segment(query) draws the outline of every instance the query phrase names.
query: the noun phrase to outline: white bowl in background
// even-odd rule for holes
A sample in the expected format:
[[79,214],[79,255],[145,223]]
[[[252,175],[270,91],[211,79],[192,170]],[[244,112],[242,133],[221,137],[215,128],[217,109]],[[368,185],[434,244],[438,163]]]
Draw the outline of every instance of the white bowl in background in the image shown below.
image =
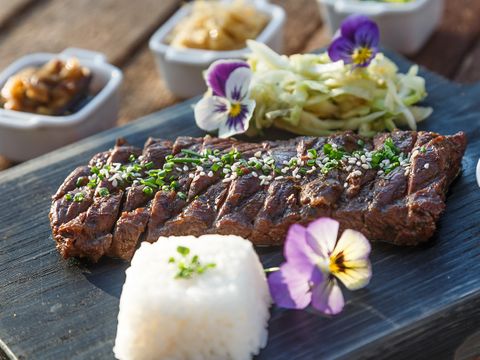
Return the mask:
[[63,116],[50,116],[4,109],[0,108],[0,154],[14,161],[25,161],[98,132],[114,126],[118,115],[119,103],[119,89],[123,76],[120,70],[107,62],[103,54],[83,49],[69,48],[58,54],[48,53],[35,53],[20,58],[0,73],[0,88],[2,88],[8,79],[26,67],[35,66],[40,66],[55,58],[65,60],[72,57],[77,58],[82,66],[89,68],[93,74],[90,89],[95,95],[75,113]]
[[[181,20],[191,12],[192,4],[187,4],[182,7],[163,25],[154,33],[149,42],[149,46],[155,57],[161,75],[170,91],[175,95],[181,98],[188,98],[203,93],[206,89],[203,73],[213,61],[220,59],[237,59],[244,58],[249,52],[248,48],[230,51],[219,51],[196,49],[181,49],[170,46],[166,43],[165,39],[177,24]],[[281,53],[283,49],[283,27],[285,20],[285,12],[281,7],[274,5],[262,0],[252,2],[256,9],[268,15],[271,19],[255,40],[266,44],[274,50]]]
[[381,44],[386,47],[400,52],[404,54],[414,54],[423,46],[439,23],[442,17],[444,6],[444,0],[417,0],[407,3],[386,3],[370,1],[363,2],[356,0],[318,0],[324,20],[333,35],[340,26],[341,22],[348,16],[354,14],[362,14],[367,16],[376,22],[380,28],[381,38]]

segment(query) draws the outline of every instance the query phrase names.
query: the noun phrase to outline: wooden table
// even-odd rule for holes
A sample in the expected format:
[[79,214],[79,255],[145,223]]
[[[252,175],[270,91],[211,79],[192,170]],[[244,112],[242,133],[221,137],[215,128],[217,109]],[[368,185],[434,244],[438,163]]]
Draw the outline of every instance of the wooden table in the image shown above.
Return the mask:
[[[158,73],[148,47],[148,40],[152,34],[181,4],[183,0],[81,0],[0,0],[0,69],[4,68],[17,58],[29,53],[41,51],[58,52],[68,47],[79,47],[105,52],[109,61],[121,68],[125,75],[120,113],[118,124],[124,124],[142,116],[169,106],[179,101],[167,90]],[[474,82],[480,80],[480,22],[477,17],[480,12],[480,0],[446,0],[447,5],[443,22],[426,46],[411,59],[448,78],[461,82]],[[323,25],[316,0],[272,0],[285,8],[288,15],[285,35],[286,53],[305,52],[324,46],[329,42],[330,36]],[[13,165],[0,156],[0,170]]]

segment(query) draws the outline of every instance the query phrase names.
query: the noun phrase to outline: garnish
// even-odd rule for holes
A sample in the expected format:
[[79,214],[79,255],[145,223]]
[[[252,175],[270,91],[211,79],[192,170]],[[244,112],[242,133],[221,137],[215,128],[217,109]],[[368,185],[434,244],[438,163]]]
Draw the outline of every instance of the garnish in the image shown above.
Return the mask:
[[[174,191],[179,199],[188,200],[188,191],[183,180],[186,172],[191,179],[197,176],[220,177],[225,184],[239,177],[250,174],[260,180],[260,185],[269,185],[272,180],[288,177],[299,179],[310,174],[317,173],[325,176],[335,168],[348,173],[344,187],[348,187],[348,179],[361,176],[368,170],[375,169],[379,177],[385,177],[396,168],[401,166],[407,174],[410,166],[410,157],[401,152],[395,145],[391,138],[387,138],[381,150],[371,151],[366,148],[363,139],[357,142],[360,148],[352,153],[346,151],[334,143],[326,143],[320,148],[308,148],[303,155],[290,158],[281,162],[267,152],[258,151],[253,156],[246,158],[235,148],[222,153],[217,149],[205,149],[200,152],[184,149],[176,155],[171,154],[166,156],[163,167],[158,169],[154,168],[153,162],[148,162],[141,156],[132,163],[124,164],[117,163],[92,166],[87,186],[92,189],[96,187],[101,179],[107,179],[114,188],[120,186],[143,185],[142,192],[148,196],[152,196],[156,191]],[[109,196],[108,188],[104,190],[99,190],[100,196]]]
[[367,17],[358,15],[347,18],[342,24],[340,35],[334,39],[327,52],[316,54],[296,54],[288,57],[278,54],[264,44],[250,40],[246,43],[251,51],[247,64],[240,61],[218,61],[207,70],[206,81],[209,89],[195,107],[195,116],[198,127],[208,131],[219,129],[221,138],[245,132],[249,135],[262,134],[265,128],[275,127],[302,135],[322,136],[345,130],[355,130],[361,135],[370,137],[384,130],[392,131],[399,126],[406,126],[415,131],[418,123],[431,115],[433,109],[415,105],[427,96],[425,79],[418,75],[418,66],[413,66],[405,73],[400,73],[397,65],[378,50],[380,36],[378,26]]
[[175,259],[175,257],[170,257],[168,263],[175,264],[177,268],[177,272],[174,279],[191,279],[195,274],[199,275],[203,274],[207,270],[216,267],[216,263],[208,263],[204,265],[199,261],[198,255],[194,255],[191,257],[189,257],[190,251],[189,247],[179,246],[177,248],[177,253],[181,256],[180,259]]
[[203,130],[210,131],[219,130],[219,137],[226,138],[247,131],[252,114],[255,107],[255,101],[249,98],[249,89],[252,73],[249,66],[246,62],[237,60],[219,60],[210,65],[206,73],[205,78],[210,91],[195,105],[195,117],[197,125]]
[[340,34],[332,43],[328,49],[328,54],[333,61],[338,61],[342,60],[346,64],[353,64],[354,67],[367,67],[375,57],[378,51],[379,37],[380,39],[379,29],[376,23],[372,21],[367,17],[362,15],[352,15],[345,19],[341,25]]
[[70,201],[74,200],[73,199],[73,196],[69,193],[68,193],[64,195],[65,199],[65,200]]
[[82,192],[79,192],[75,194],[73,198],[73,201],[78,202],[82,202],[84,200],[85,196],[86,195]]
[[110,193],[108,189],[109,188],[102,187],[98,189],[98,192],[100,196],[104,197],[110,195]]
[[284,247],[284,254],[287,261],[268,277],[268,281],[273,301],[280,307],[295,309],[304,309],[311,303],[314,308],[326,314],[332,315],[341,312],[344,306],[344,300],[338,280],[344,284],[347,289],[356,290],[364,287],[369,283],[371,276],[371,266],[368,258],[370,253],[370,245],[367,239],[359,232],[346,229],[337,241],[339,225],[337,221],[327,218],[321,218],[304,227],[296,223],[290,227]]

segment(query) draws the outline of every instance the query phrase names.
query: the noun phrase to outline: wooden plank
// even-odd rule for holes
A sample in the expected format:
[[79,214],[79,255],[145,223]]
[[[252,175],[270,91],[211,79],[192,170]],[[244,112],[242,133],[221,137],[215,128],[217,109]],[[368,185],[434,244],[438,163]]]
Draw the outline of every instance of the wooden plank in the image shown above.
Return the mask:
[[139,0],[135,1],[125,0],[84,0],[80,1],[72,0],[52,0],[37,7],[36,11],[22,17],[15,27],[10,28],[0,34],[0,44],[2,44],[2,55],[0,59],[0,68],[3,68],[19,57],[26,54],[39,51],[58,52],[68,47],[79,47],[99,51],[105,53],[110,61],[120,65],[128,59],[132,51],[147,40],[151,33],[168,17],[181,1],[177,0]]
[[[417,248],[401,248],[375,243],[372,255],[373,280],[365,290],[348,293],[346,309],[341,315],[334,317],[323,316],[312,310],[290,311],[273,308],[269,328],[269,343],[257,359],[321,359],[348,358],[451,359],[456,348],[478,329],[480,321],[480,261],[478,218],[480,195],[473,175],[480,148],[479,134],[471,125],[471,120],[480,114],[480,85],[472,89],[450,83],[432,74],[421,72],[427,79],[429,95],[427,104],[435,107],[436,116],[421,124],[421,128],[449,133],[465,129],[469,138],[469,146],[463,162],[462,174],[452,187],[447,200],[447,209],[440,222],[438,233],[429,245]],[[126,137],[133,145],[141,145],[149,135],[171,138],[181,135],[202,135],[193,122],[191,101],[150,117],[90,138],[0,174],[0,229],[0,338],[19,358],[64,359],[111,359],[119,297],[127,264],[107,259],[96,265],[62,260],[56,252],[47,219],[50,197],[65,177],[75,166],[85,163],[94,153],[111,147],[116,137]],[[282,260],[279,248],[263,248],[258,251],[265,266],[276,266]],[[410,65],[391,55],[403,71]]]
[[299,0],[295,1],[287,0],[273,0],[272,2],[283,7],[287,14],[287,20],[285,25],[284,42],[284,52],[287,54],[292,54],[300,52],[304,49],[307,42],[311,36],[317,29],[321,27],[322,22],[318,5],[316,0]]
[[18,17],[22,12],[26,11],[29,6],[35,3],[38,3],[43,0],[0,0],[0,29],[4,27],[6,24],[10,23]]
[[417,55],[410,57],[413,61],[425,66],[429,69],[449,78],[453,78],[463,59],[477,39],[480,33],[480,22],[478,18],[480,11],[480,1],[476,0],[446,0],[446,7],[443,20],[440,26],[426,45]]
[[459,82],[468,83],[472,83],[476,82],[480,80],[480,39],[475,45],[471,51],[465,56],[460,66],[455,75],[455,80]]
[[175,103],[179,101],[167,88],[156,67],[154,57],[146,45],[124,66],[124,82],[122,88],[122,99],[119,117],[119,124],[123,124],[145,115],[159,110]]

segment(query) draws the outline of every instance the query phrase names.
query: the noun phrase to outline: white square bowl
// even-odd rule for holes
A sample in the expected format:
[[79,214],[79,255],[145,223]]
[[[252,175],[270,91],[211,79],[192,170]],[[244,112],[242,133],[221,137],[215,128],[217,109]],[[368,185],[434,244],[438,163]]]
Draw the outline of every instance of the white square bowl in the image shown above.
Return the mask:
[[[239,59],[243,58],[250,52],[248,48],[230,51],[219,51],[196,49],[180,49],[168,45],[165,40],[168,35],[181,20],[191,13],[192,4],[187,4],[182,7],[163,25],[154,33],[149,42],[149,46],[156,59],[159,71],[171,92],[178,97],[183,98],[188,98],[201,94],[207,89],[202,74],[213,61],[220,59]],[[280,7],[261,0],[253,1],[253,4],[257,10],[266,14],[270,17],[270,21],[259,35],[256,40],[266,44],[274,50],[281,53],[283,49],[283,28],[285,20],[285,11]]]
[[96,95],[75,113],[64,116],[49,116],[10,110],[0,108],[0,154],[14,161],[25,161],[98,132],[114,126],[118,115],[119,103],[119,89],[123,76],[120,70],[107,62],[103,54],[82,49],[70,48],[58,54],[48,53],[36,53],[25,56],[14,62],[0,74],[0,87],[1,89],[9,78],[24,68],[32,66],[40,66],[55,58],[65,60],[72,57],[77,58],[82,66],[89,68],[92,72],[92,81],[89,87]]
[[386,3],[370,1],[362,2],[355,0],[318,0],[323,17],[333,35],[340,26],[342,21],[348,16],[354,14],[362,14],[367,16],[376,22],[380,28],[381,40],[381,44],[386,47],[408,55],[416,53],[425,43],[437,26],[441,19],[444,7],[444,0],[416,0],[406,3]]

